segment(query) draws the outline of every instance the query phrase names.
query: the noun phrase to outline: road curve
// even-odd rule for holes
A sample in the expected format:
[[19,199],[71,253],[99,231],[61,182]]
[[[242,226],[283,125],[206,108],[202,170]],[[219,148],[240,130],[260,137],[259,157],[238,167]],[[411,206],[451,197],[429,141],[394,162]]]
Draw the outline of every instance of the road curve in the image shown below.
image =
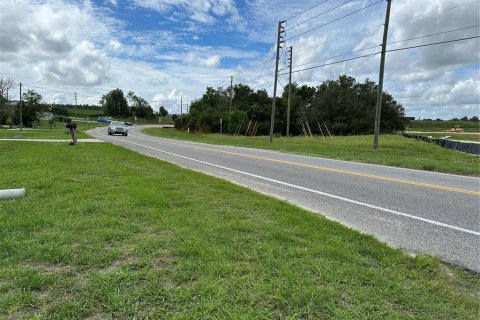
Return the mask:
[[413,253],[420,252],[436,256],[443,260],[480,273],[480,178],[469,177],[327,159],[249,148],[213,145],[148,136],[140,132],[144,125],[130,128],[129,136],[108,136],[105,128],[89,130],[89,134],[99,139],[194,170],[225,179],[263,193],[271,195],[327,217],[359,231],[370,234],[394,247],[401,248]]

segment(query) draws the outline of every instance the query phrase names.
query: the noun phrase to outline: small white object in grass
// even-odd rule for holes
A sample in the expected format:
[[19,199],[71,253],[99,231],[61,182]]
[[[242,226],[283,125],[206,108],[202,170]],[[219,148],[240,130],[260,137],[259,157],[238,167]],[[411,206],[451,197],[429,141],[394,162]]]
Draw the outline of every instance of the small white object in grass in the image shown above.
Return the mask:
[[10,189],[0,190],[0,200],[8,200],[13,199],[20,198],[24,197],[25,193],[25,188],[20,188],[22,189]]

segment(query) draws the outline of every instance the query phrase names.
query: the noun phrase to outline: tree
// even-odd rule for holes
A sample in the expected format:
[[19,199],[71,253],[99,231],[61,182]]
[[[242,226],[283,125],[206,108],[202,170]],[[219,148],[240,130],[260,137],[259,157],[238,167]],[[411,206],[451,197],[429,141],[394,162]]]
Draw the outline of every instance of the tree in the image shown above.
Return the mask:
[[471,117],[469,120],[472,121],[479,121],[479,118],[476,116]]
[[0,77],[0,102],[2,106],[9,101],[9,91],[16,87],[16,84],[14,79],[1,76]]
[[[207,87],[206,91],[200,99],[193,101],[190,105],[190,125],[192,130],[204,132],[208,133],[213,132],[220,132],[220,119],[225,119],[228,115],[228,105],[229,105],[227,92],[220,89],[214,89],[211,87]],[[182,121],[183,129],[187,124]]]
[[128,108],[127,101],[124,95],[122,90],[117,88],[117,89],[111,91],[107,94],[103,96],[100,102],[103,106],[104,112],[106,115],[120,117],[118,118],[131,116]]
[[27,90],[27,92],[23,93],[22,97],[22,101],[18,104],[15,110],[15,115],[14,122],[18,124],[20,123],[20,104],[22,104],[22,125],[28,127],[32,127],[33,123],[38,120],[39,114],[41,112],[47,111],[48,107],[44,104],[42,104],[42,96],[33,90]]
[[168,115],[168,111],[162,106],[160,106],[159,113],[161,117],[166,117]]
[[11,90],[15,88],[16,86],[15,80],[13,79],[0,76],[0,124],[6,124],[7,118],[11,121],[14,114],[14,107],[10,106],[9,101],[10,100]]
[[241,131],[241,129],[245,126],[248,121],[248,117],[246,112],[239,110],[234,110],[229,114],[227,119],[228,131],[229,132],[233,133]]
[[[374,130],[376,97],[378,88],[374,82],[366,79],[364,83],[359,83],[352,77],[341,75],[338,80],[329,80],[324,82],[318,87],[313,100],[313,113],[317,112],[318,117],[322,118],[326,123],[333,133],[342,135],[359,134],[371,134]],[[397,103],[390,94],[383,92],[382,105],[381,126],[380,128],[381,132],[391,132],[397,130],[404,130],[405,126],[404,120],[405,112],[403,106]],[[309,119],[316,121],[316,117],[311,118],[311,112]]]
[[132,92],[130,90],[129,95],[131,94],[132,103],[131,110],[132,115],[134,115],[141,118],[153,118],[153,110],[149,104],[146,100],[136,95]]

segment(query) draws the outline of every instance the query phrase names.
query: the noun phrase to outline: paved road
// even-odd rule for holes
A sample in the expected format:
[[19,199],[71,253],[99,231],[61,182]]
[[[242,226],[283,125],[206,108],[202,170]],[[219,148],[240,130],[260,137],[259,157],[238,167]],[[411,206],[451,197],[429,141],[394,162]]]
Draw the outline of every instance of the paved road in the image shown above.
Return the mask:
[[267,150],[213,145],[152,137],[142,134],[140,126],[131,128],[128,137],[106,135],[106,129],[96,129],[89,132],[95,137],[181,166],[206,173],[288,201],[299,206],[328,217],[352,228],[373,235],[380,240],[413,253],[420,252],[437,256],[446,261],[480,272],[480,179],[476,178],[381,166],[287,154]]

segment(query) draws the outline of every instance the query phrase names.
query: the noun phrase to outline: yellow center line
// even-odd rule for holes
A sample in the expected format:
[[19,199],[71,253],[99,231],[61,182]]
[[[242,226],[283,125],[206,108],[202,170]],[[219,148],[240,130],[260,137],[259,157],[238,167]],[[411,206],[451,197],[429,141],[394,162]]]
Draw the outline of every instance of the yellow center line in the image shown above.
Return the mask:
[[238,156],[253,159],[267,161],[301,167],[308,168],[330,172],[333,172],[348,175],[363,177],[372,179],[393,182],[407,185],[411,185],[433,189],[480,196],[480,192],[471,190],[450,187],[414,181],[369,174],[353,171],[333,168],[315,165],[307,164],[285,160],[281,160],[253,155],[249,155],[230,151],[218,150],[202,147],[187,145],[168,141],[165,143],[201,150],[226,154]]

